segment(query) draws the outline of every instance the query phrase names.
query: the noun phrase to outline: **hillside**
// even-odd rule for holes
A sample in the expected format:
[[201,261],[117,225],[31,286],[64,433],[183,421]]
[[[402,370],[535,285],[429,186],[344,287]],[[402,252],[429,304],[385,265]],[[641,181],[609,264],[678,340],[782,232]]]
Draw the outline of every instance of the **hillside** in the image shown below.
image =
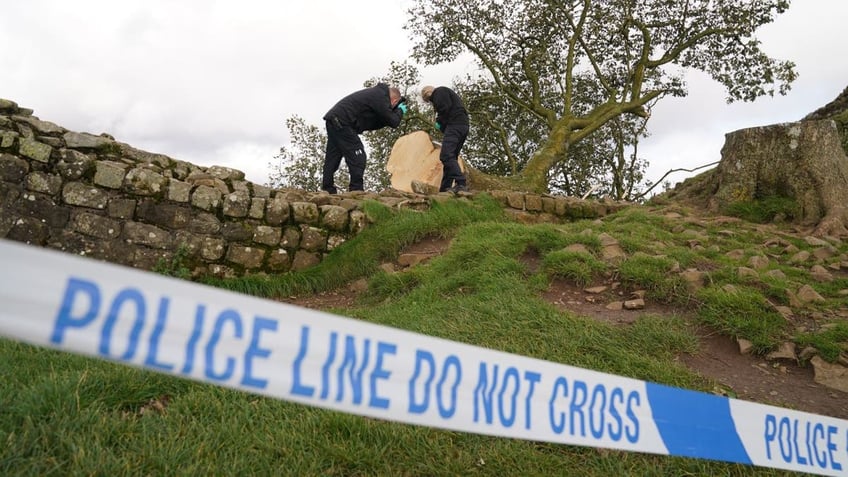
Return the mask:
[[[817,255],[829,255],[820,249],[835,250],[830,244],[804,235],[803,231],[745,222],[734,217],[698,217],[693,211],[676,206],[652,208],[635,207],[639,212],[632,211],[611,219],[624,228],[637,227],[643,218],[681,241],[683,250],[666,242],[650,244],[648,248],[662,247],[667,253],[654,256],[662,260],[681,254],[688,255],[689,266],[685,270],[673,259],[668,262],[686,283],[661,284],[644,282],[644,278],[624,278],[620,268],[612,267],[597,275],[588,277],[576,271],[561,276],[554,271],[546,289],[540,291],[539,297],[560,310],[615,326],[630,326],[643,316],[685,319],[699,343],[698,351],[678,355],[679,361],[693,371],[715,382],[713,392],[739,398],[848,419],[848,390],[841,383],[838,390],[815,382],[815,370],[810,361],[818,352],[807,346],[816,334],[841,329],[848,314],[848,263],[845,259],[845,245],[840,243],[841,256],[835,257],[829,272],[813,264],[806,281],[793,283],[781,270],[780,261],[790,263],[796,277],[801,277],[802,263]],[[748,332],[762,333],[744,323],[745,317],[717,316],[705,321],[697,312],[698,292],[716,286],[719,280],[729,281],[722,288],[735,292],[769,288],[748,297],[769,308],[766,312],[781,321],[771,333],[770,343],[760,341],[758,350],[752,350]],[[287,302],[310,308],[345,314],[360,312],[367,315],[367,282],[363,279],[335,289],[283,298]],[[391,274],[409,272],[409,265],[424,263],[450,252],[451,239],[429,236],[405,247],[393,261],[384,263],[381,268]],[[798,298],[792,288],[810,286],[821,289],[823,282],[837,285],[832,297],[813,304]],[[518,257],[528,274],[544,272],[544,258],[536,251],[530,250]],[[844,350],[848,344],[838,332],[836,342],[827,344]],[[735,310],[729,306],[721,311],[730,314],[747,314],[747,310]],[[603,247],[608,250],[618,247],[618,241],[611,242]],[[844,355],[839,354],[839,363],[847,361]],[[577,232],[580,224],[567,226]],[[732,243],[732,249],[725,249],[724,243]],[[763,277],[769,283],[756,283]],[[820,378],[828,373],[819,369]]]

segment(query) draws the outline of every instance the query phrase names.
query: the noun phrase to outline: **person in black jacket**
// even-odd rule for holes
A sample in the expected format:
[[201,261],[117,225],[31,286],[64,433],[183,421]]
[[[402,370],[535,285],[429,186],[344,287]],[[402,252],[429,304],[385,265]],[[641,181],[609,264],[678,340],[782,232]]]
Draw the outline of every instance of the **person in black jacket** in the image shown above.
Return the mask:
[[441,146],[440,157],[443,167],[443,175],[440,187],[440,192],[450,191],[454,192],[467,191],[466,179],[458,163],[458,157],[469,132],[469,116],[459,96],[452,90],[446,87],[439,87],[425,86],[422,90],[421,95],[423,100],[432,104],[437,115],[435,125],[436,129],[443,132],[444,137]]
[[350,176],[349,191],[364,190],[364,173],[366,165],[366,154],[359,134],[365,131],[375,130],[388,126],[398,128],[402,117],[407,111],[407,106],[398,89],[379,82],[377,85],[355,92],[343,98],[326,113],[323,118],[326,122],[327,138],[326,153],[323,167],[322,190],[336,195],[337,189],[334,183],[334,176],[339,167],[343,156],[349,172]]

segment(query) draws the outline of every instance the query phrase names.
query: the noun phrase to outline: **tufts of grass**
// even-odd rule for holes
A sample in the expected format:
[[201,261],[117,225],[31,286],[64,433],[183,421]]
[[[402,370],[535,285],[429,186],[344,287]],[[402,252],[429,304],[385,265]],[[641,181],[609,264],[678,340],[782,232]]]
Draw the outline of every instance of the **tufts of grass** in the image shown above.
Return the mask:
[[549,253],[545,256],[544,263],[544,267],[547,272],[554,276],[558,276],[572,281],[580,286],[585,286],[591,283],[595,278],[608,270],[608,266],[590,254],[582,252],[560,250]]
[[775,345],[786,338],[787,328],[786,321],[767,303],[762,294],[753,289],[740,286],[731,291],[715,287],[704,288],[697,293],[697,299],[700,304],[698,311],[699,318],[705,323],[735,338],[744,338],[750,340],[756,353],[764,354],[773,349]]
[[728,205],[723,212],[728,215],[738,217],[749,222],[760,223],[768,223],[776,221],[792,221],[800,216],[800,211],[798,203],[793,199],[785,197],[772,196],[750,201],[738,202]]
[[687,285],[678,274],[669,273],[675,264],[674,260],[666,256],[651,256],[644,254],[635,254],[622,262],[619,268],[621,279],[632,286],[646,288],[646,297],[666,303],[685,303],[689,297]]
[[823,359],[830,362],[835,362],[839,359],[841,354],[848,352],[848,322],[840,321],[823,330],[816,333],[803,333],[796,337],[796,343],[801,346],[811,346],[816,348]]

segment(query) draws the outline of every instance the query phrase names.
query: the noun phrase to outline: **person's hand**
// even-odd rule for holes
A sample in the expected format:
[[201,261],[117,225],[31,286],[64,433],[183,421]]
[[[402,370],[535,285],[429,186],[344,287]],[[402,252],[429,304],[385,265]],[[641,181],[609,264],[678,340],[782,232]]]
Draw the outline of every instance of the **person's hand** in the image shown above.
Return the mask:
[[408,109],[408,108],[405,102],[400,102],[397,107],[397,108],[401,110],[402,114],[404,114],[405,115]]
[[441,123],[437,121],[434,125],[436,130],[438,131],[442,131],[442,127]]

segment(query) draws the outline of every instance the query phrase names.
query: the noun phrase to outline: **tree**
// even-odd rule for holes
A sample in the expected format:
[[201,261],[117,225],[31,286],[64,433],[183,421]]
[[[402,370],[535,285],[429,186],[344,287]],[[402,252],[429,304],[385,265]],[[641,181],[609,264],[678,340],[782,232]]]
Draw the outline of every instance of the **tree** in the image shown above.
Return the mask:
[[[427,65],[453,61],[464,54],[471,54],[494,87],[496,95],[509,102],[500,108],[517,108],[527,124],[541,124],[544,139],[528,159],[510,158],[515,167],[506,177],[471,168],[469,175],[474,188],[504,188],[546,192],[551,179],[570,174],[575,162],[568,162],[578,144],[606,127],[610,138],[629,127],[626,119],[617,126],[612,122],[624,116],[647,119],[651,105],[667,96],[685,96],[683,73],[688,68],[704,71],[727,88],[727,101],[752,101],[764,95],[785,94],[796,75],[793,63],[774,60],[761,51],[754,32],[789,7],[789,0],[414,0],[407,27],[414,42],[413,57]],[[501,131],[501,141],[509,142],[511,131]]]
[[[641,186],[647,161],[636,154],[639,138],[646,136],[647,119],[635,117],[619,117],[603,126],[594,134],[572,147],[564,160],[553,167],[549,174],[548,189],[552,192],[573,196],[582,196],[590,192],[620,200],[634,200],[642,195]],[[469,75],[463,80],[456,81],[454,87],[463,98],[471,117],[472,132],[463,150],[464,157],[471,166],[487,174],[499,176],[512,176],[522,169],[533,154],[546,140],[548,132],[543,119],[527,113],[500,94],[495,83],[487,78],[473,78]]]
[[291,139],[291,144],[280,148],[280,152],[275,158],[277,163],[269,163],[270,175],[268,185],[277,188],[294,188],[306,190],[320,190],[326,141],[326,133],[315,126],[307,123],[302,117],[295,115],[285,120]]

